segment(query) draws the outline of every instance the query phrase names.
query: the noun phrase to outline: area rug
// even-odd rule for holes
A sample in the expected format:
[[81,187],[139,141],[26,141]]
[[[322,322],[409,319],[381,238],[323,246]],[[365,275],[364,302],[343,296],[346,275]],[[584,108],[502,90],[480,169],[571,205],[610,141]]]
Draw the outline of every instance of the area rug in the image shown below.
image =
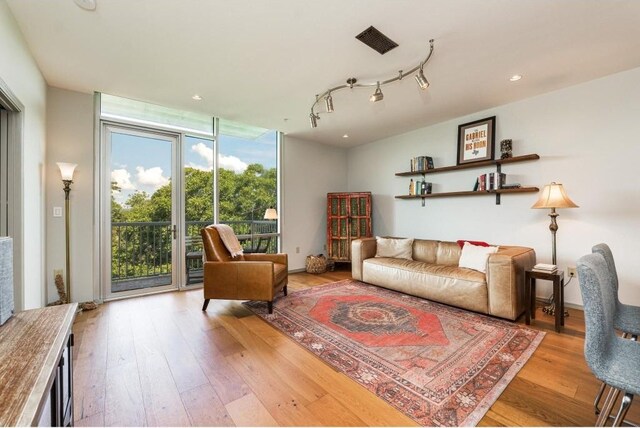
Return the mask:
[[340,371],[424,426],[475,426],[540,344],[545,334],[510,322],[470,312],[352,280],[344,280],[292,293],[274,302],[274,313],[269,316],[265,302],[246,302],[247,306],[256,314]]

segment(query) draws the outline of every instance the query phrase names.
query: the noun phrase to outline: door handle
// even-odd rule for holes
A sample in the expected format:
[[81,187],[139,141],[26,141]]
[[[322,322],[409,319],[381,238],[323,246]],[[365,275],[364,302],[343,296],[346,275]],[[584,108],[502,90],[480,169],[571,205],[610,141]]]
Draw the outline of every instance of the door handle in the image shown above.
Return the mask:
[[177,226],[175,225],[173,225],[172,228],[173,239],[175,240],[177,237]]

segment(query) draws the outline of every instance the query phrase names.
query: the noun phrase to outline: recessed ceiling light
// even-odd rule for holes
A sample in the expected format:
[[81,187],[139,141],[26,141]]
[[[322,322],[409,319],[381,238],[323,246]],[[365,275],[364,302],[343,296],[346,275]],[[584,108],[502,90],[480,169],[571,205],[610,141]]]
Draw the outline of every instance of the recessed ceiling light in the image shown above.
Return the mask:
[[195,93],[192,97],[192,99],[198,101],[202,100],[202,97],[200,95],[196,94]]
[[511,76],[509,80],[512,82],[518,81],[518,80],[522,79],[522,75],[517,74],[512,76]]
[[74,1],[77,5],[83,9],[90,11],[94,11],[96,8],[96,0],[74,0]]
[[348,134],[344,134],[343,137],[344,138],[349,138],[349,135]]

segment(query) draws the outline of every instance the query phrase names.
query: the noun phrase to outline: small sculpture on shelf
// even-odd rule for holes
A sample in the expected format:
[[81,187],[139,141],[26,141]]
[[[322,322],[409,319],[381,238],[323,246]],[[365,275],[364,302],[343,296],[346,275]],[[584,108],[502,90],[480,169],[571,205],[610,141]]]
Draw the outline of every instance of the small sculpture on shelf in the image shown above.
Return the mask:
[[513,157],[512,152],[512,140],[510,139],[505,139],[500,142],[501,155],[501,159],[505,159]]

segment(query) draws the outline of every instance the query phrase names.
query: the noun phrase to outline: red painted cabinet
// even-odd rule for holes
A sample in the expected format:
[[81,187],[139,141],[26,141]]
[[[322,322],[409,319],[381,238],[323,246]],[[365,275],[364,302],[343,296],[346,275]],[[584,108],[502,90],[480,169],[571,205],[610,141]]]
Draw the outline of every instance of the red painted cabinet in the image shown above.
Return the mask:
[[328,258],[335,261],[342,261],[347,262],[351,260],[351,241],[363,237],[372,237],[371,205],[372,201],[370,192],[351,192],[347,193],[327,193],[327,248]]

